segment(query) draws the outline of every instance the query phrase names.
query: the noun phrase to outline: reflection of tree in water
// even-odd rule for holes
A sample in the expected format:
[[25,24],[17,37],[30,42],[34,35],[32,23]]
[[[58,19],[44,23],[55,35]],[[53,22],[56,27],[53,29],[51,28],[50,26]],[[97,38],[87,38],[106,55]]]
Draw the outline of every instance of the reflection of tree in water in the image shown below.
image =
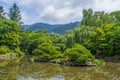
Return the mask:
[[[65,68],[61,70],[64,70],[62,71],[64,74],[64,76],[65,80],[120,80],[120,71],[117,70],[118,68],[119,70],[120,63],[117,64],[116,62],[115,65],[111,65],[115,63],[108,63],[106,66],[102,67],[63,67]],[[115,69],[113,68],[116,68],[116,71]]]
[[[115,75],[119,75],[120,72],[117,71],[118,73],[114,72],[116,73],[112,74],[114,73],[110,73],[116,69],[114,69],[112,69],[113,67],[111,67],[112,64],[109,64],[104,67],[71,67],[60,65],[55,64],[43,63],[38,63],[24,62],[27,60],[21,62],[20,72],[19,73],[20,75],[26,77],[24,78],[31,77],[37,79],[43,79],[43,80],[54,78],[61,78],[67,80],[103,80],[110,79],[112,78],[109,76],[113,75],[112,77],[114,77],[114,79],[112,80],[117,79],[119,78],[119,76],[115,76]],[[115,66],[114,66],[114,68],[115,68]],[[108,68],[109,67],[111,68]]]
[[26,78],[31,77],[37,79],[35,78],[40,79],[49,79],[54,76],[60,73],[61,70],[60,66],[58,66],[53,64],[45,63],[34,63],[22,61],[20,64],[20,70],[19,68],[20,72],[19,70],[19,75]]
[[[19,67],[17,64],[19,64],[15,62],[15,58],[14,60],[10,60],[6,59],[4,60],[0,60],[0,80],[16,80],[17,78],[17,74]],[[1,64],[2,64],[2,65],[1,66]]]
[[17,60],[3,60],[5,61],[0,60],[0,80],[18,80],[16,79],[21,80],[22,78],[22,80],[26,79],[24,80],[29,80],[29,76],[30,77],[34,79],[41,80],[50,80],[48,79],[52,80],[54,77],[54,80],[56,80],[60,78],[60,80],[120,80],[120,67],[119,69],[120,63],[107,63],[107,65],[103,67],[70,67],[61,65],[46,63],[34,63],[34,62],[32,63],[29,58],[24,58],[18,63],[19,60],[15,59]]

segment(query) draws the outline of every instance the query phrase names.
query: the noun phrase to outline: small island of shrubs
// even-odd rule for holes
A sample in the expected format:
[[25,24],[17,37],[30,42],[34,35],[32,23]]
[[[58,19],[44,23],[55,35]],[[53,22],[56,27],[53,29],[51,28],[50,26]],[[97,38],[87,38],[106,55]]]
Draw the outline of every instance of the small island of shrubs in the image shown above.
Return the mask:
[[[89,66],[98,65],[100,64],[96,62],[98,62],[101,60],[96,60],[94,55],[92,55],[90,51],[83,46],[79,44],[75,44],[71,47],[73,48],[68,48],[62,53],[60,49],[60,47],[52,45],[51,43],[42,43],[37,49],[33,50],[32,54],[34,55],[33,59],[35,60],[33,61],[46,62],[57,63],[66,65],[71,66]],[[103,62],[104,63],[100,65],[102,65],[105,63]]]

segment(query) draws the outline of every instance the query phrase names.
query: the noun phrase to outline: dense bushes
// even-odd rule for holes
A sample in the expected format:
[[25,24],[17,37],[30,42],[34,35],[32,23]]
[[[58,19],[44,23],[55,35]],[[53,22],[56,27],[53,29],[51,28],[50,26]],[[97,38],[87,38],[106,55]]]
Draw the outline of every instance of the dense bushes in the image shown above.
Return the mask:
[[9,47],[5,46],[0,46],[0,54],[15,54],[22,55],[24,53],[18,48],[13,49],[15,50],[10,50]]
[[91,45],[90,49],[94,54],[95,52],[97,56],[109,56],[110,57],[111,56],[120,55],[119,53],[120,51],[120,45],[119,47],[120,43],[119,40],[120,42],[120,24],[118,23],[113,23],[115,24],[111,23],[113,24],[106,24],[105,26],[101,27],[94,28],[96,29],[92,32],[93,34],[91,40],[92,45]]
[[21,48],[15,48],[14,51],[14,53],[19,55],[23,55],[23,52],[19,49]]
[[0,18],[0,45],[6,45],[11,49],[13,49],[19,46],[20,42],[19,41],[19,27],[17,23],[13,21],[6,19]]
[[79,25],[72,31],[70,31],[72,32],[68,34],[67,32],[66,35],[65,40],[64,42],[66,46],[66,48],[70,48],[71,47],[75,44],[78,43],[84,46],[92,52],[92,54],[96,55],[94,56],[111,57],[116,55],[120,55],[120,41],[119,43],[120,39],[120,23],[118,22],[119,23],[115,23],[103,24],[105,25],[101,27],[101,26],[99,27],[95,26],[97,27],[93,26],[87,26]]
[[34,54],[32,55],[39,56],[39,59],[42,60],[47,60],[45,61],[49,60],[53,60],[62,58],[63,55],[62,54],[59,47],[55,46],[54,46],[50,43],[44,43],[40,45],[39,44],[38,48],[37,48],[31,52]]
[[95,59],[95,57],[91,54],[89,50],[88,50],[83,46],[79,44],[76,44],[71,47],[73,48],[68,48],[64,51],[63,55],[60,49],[60,47],[55,46],[49,43],[44,43],[40,45],[39,45],[37,49],[36,47],[36,49],[32,51],[32,53],[34,56],[38,56],[34,58],[36,58],[42,61],[57,60],[65,60],[66,62],[66,60],[71,62],[75,62],[84,64],[88,62],[89,61],[94,61]]
[[20,38],[21,45],[20,43],[21,50],[22,50],[27,54],[31,54],[34,49],[35,49],[40,45],[45,42],[50,42],[51,44],[51,39],[47,34],[46,30],[40,30],[32,32],[30,31],[23,31],[21,34],[21,40]]
[[72,48],[69,48],[65,50],[64,55],[65,58],[70,61],[82,63],[85,63],[90,60],[94,60],[95,58],[90,52],[89,50],[88,50],[83,46],[79,44],[75,44]]
[[[19,49],[20,39],[20,28],[16,22],[3,18],[0,18],[0,54],[6,54],[7,53],[12,54],[16,53],[14,54],[20,54],[23,52]],[[6,46],[1,46],[4,45]]]

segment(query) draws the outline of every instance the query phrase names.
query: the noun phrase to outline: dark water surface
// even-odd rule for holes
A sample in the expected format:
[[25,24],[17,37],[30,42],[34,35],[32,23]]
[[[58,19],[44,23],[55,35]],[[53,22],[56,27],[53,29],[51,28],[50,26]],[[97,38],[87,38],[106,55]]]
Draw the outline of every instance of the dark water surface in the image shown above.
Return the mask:
[[0,80],[120,80],[120,62],[106,62],[106,65],[103,67],[70,67],[56,64],[46,63],[35,63],[30,61],[30,58],[26,57],[25,58],[12,60],[0,60]]

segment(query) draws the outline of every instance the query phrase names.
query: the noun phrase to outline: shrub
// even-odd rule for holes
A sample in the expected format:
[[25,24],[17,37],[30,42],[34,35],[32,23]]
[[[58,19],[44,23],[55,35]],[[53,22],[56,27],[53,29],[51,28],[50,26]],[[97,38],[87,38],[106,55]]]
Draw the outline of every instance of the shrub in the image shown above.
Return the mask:
[[105,61],[103,60],[97,59],[93,62],[96,62],[94,63],[100,66],[104,66],[105,65]]
[[6,46],[0,46],[0,54],[6,54],[10,52],[10,49]]
[[19,49],[21,48],[15,48],[14,50],[15,54],[23,55],[22,54],[24,53]]
[[52,43],[44,43],[40,45],[39,44],[38,48],[34,49],[32,52],[33,55],[38,56],[39,59],[44,60],[54,60],[62,57],[63,56],[61,50],[60,52],[60,48],[51,44]]
[[36,49],[32,51],[32,54],[35,55],[42,55],[44,52],[39,49]]
[[88,50],[83,46],[79,44],[75,44],[75,45],[72,46],[74,47],[66,49],[64,53],[64,57],[71,61],[82,63],[85,63],[90,60],[94,60],[95,58],[90,52],[89,50]]
[[51,59],[51,55],[49,54],[44,54],[40,56],[39,55],[39,59],[43,61],[47,61]]

